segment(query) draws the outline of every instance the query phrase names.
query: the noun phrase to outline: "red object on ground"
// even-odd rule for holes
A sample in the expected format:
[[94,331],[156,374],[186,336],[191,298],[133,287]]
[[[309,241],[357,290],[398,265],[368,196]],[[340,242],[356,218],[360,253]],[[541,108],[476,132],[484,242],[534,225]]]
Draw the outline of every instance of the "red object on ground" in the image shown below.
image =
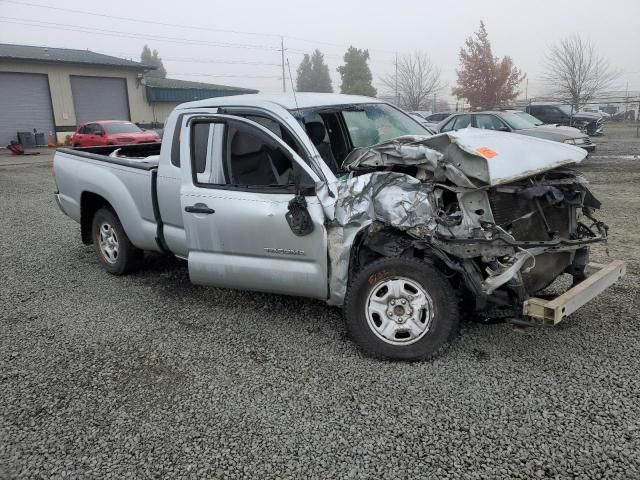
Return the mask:
[[84,123],[78,126],[71,140],[72,146],[77,147],[84,147],[110,145],[121,145],[158,142],[161,140],[158,134],[152,131],[148,131],[141,129],[131,122],[122,120],[104,120]]
[[21,144],[15,141],[11,141],[11,142],[6,148],[11,151],[13,155],[24,155],[25,153],[24,149]]

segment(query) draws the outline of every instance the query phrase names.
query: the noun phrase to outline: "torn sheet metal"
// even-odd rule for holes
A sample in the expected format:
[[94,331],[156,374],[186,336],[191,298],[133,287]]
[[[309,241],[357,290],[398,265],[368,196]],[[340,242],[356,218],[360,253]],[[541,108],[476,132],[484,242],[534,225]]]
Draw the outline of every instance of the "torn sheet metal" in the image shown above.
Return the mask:
[[331,272],[330,278],[331,304],[341,304],[346,292],[351,247],[358,232],[375,221],[404,230],[419,226],[430,232],[437,227],[432,186],[421,182],[412,176],[395,172],[376,172],[350,178],[345,183],[339,183],[333,221],[328,228],[329,253]]
[[349,170],[356,170],[365,167],[400,165],[406,166],[421,165],[433,172],[436,181],[443,181],[445,177],[456,185],[472,188],[477,185],[477,179],[484,185],[494,186],[525,178],[565,165],[580,163],[588,155],[585,150],[574,146],[532,137],[503,132],[469,128],[428,137],[408,136],[399,138],[370,147],[354,150],[345,160],[343,167]]

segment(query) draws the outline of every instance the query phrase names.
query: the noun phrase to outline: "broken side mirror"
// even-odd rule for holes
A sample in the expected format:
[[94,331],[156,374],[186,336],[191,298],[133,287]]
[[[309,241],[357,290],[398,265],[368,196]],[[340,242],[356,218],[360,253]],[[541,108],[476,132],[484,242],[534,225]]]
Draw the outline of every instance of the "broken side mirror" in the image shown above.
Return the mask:
[[303,195],[298,194],[288,203],[288,211],[285,215],[288,224],[294,234],[298,236],[306,236],[313,232],[314,228],[313,221],[307,207],[306,199]]

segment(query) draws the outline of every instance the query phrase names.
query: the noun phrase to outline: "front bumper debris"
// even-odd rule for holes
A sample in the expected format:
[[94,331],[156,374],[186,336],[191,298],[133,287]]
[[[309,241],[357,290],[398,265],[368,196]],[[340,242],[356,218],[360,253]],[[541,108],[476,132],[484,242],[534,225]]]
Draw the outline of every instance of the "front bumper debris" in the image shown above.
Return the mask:
[[615,260],[606,265],[591,263],[587,265],[587,278],[556,298],[549,300],[533,297],[525,301],[523,307],[523,315],[541,323],[545,325],[555,325],[608,288],[625,275],[626,271],[626,266],[624,262],[619,260]]

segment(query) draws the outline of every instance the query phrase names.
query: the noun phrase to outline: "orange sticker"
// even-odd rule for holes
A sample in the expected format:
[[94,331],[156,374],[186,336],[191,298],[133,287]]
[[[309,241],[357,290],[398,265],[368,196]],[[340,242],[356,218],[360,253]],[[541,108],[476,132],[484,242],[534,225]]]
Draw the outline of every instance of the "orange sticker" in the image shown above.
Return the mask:
[[485,146],[486,147],[480,147],[476,149],[476,152],[480,154],[486,158],[486,159],[490,159],[498,155],[495,151],[490,148]]

